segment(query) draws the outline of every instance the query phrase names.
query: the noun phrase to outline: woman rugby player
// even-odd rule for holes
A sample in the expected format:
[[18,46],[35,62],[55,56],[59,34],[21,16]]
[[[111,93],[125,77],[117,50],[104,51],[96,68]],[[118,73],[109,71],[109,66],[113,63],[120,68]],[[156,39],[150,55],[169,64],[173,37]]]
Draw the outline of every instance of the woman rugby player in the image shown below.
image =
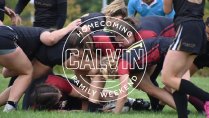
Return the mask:
[[[38,85],[35,88],[30,101],[30,107],[40,110],[82,110],[87,111],[88,105],[87,99],[86,98],[82,96],[83,95],[87,96],[87,92],[85,92],[80,88],[79,87],[81,83],[77,83],[77,79],[76,81],[72,79],[67,79],[61,76],[55,75],[48,75],[48,76],[44,84]],[[143,107],[146,106],[142,104],[136,99],[128,98],[128,100],[126,103],[126,107],[132,107],[133,110],[147,110],[149,107],[149,103],[145,102],[147,107]],[[112,107],[115,105],[114,99],[116,99],[118,95],[114,95],[115,96],[110,99],[112,102],[102,103],[103,108],[99,109],[100,112],[113,109]],[[106,90],[105,90],[101,91],[105,94],[105,92],[111,92]],[[77,91],[79,91],[82,95],[78,93]],[[70,85],[68,81],[70,81]],[[109,107],[107,106],[111,104]]]
[[[176,14],[174,20],[175,27],[177,31],[176,39],[167,54],[163,65],[162,76],[162,80],[165,85],[171,87],[173,90],[174,88],[173,97],[175,101],[179,118],[188,118],[187,109],[187,94],[198,98],[205,102],[205,110],[207,118],[209,117],[209,94],[196,86],[189,81],[182,79],[183,75],[191,66],[196,56],[200,54],[205,52],[206,46],[206,40],[207,42],[205,31],[205,25],[203,21],[204,10],[205,0],[164,0],[164,9],[165,13],[170,12],[174,8]],[[177,61],[179,63],[173,63]]]
[[[75,27],[80,24],[80,20],[76,20],[76,21],[64,28],[63,29],[52,32],[51,33],[45,29],[41,28],[20,27],[10,26],[12,27],[6,26],[0,26],[0,29],[2,33],[0,34],[1,42],[0,60],[0,64],[4,67],[8,69],[6,70],[18,74],[17,81],[16,79],[13,88],[12,86],[7,101],[8,101],[5,107],[4,111],[7,112],[15,109],[16,107],[16,103],[20,98],[32,79],[32,75],[33,71],[32,65],[29,59],[33,57],[35,53],[38,49],[41,44],[49,45],[53,45],[59,41],[62,37]],[[24,68],[21,67],[24,66]]]
[[[141,82],[138,86],[138,82],[140,82],[140,79],[136,80],[138,81],[133,81],[136,88],[140,90],[141,89],[150,95],[159,99],[173,108],[175,108],[175,105],[171,95],[166,91],[157,87],[154,86],[150,80],[150,77],[156,64],[164,57],[170,44],[173,42],[172,39],[158,38],[153,38],[155,39],[150,39],[144,40],[144,45],[143,47],[142,41],[140,41],[134,44],[129,48],[128,49],[122,58],[118,61],[118,65],[116,64],[114,65],[118,66],[117,71],[118,69],[118,75],[120,75],[119,79],[120,81],[120,87],[127,86],[128,84],[129,78],[130,78],[135,75],[138,78],[142,78]],[[146,58],[145,54],[140,57],[138,57],[139,55],[135,53],[139,51],[136,50],[144,49],[146,46],[147,53],[147,62],[148,66],[144,76],[142,79],[143,71],[136,68],[138,67],[133,65],[135,65],[134,61],[135,62],[139,65],[143,65],[146,61],[144,60],[140,60],[143,56]],[[117,102],[116,108],[114,112],[118,113],[120,112],[122,107],[123,107],[124,101],[126,101],[127,93],[128,95],[127,91],[125,91],[120,94],[119,95],[120,98],[123,97],[123,99],[119,99]],[[137,67],[133,69],[130,69],[134,66],[134,67]],[[103,70],[102,70],[100,71],[105,71]],[[107,71],[105,72],[110,72],[108,71]]]

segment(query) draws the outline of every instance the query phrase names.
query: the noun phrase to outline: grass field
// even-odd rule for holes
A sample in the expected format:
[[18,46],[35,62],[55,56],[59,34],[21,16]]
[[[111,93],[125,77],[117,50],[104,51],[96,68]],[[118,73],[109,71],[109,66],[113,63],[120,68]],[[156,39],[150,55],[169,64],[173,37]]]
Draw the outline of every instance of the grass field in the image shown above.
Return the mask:
[[[93,113],[77,112],[73,111],[75,112],[50,112],[26,111],[21,111],[21,104],[19,104],[19,110],[11,113],[3,113],[2,111],[3,107],[0,108],[0,118],[175,118],[177,117],[176,112],[176,111],[166,106],[162,112],[155,113],[153,112],[144,112],[146,111],[140,112],[132,111],[125,113],[120,114],[104,113]],[[192,81],[196,84],[202,88],[204,88],[204,90],[209,91],[208,82],[209,82],[209,78],[198,77],[194,77]],[[189,118],[205,118],[205,116],[203,115],[197,114],[196,110],[190,105],[189,104],[189,109],[191,112],[189,116]],[[143,98],[147,100],[149,100],[148,99],[145,93],[137,91],[135,91],[130,94],[130,97],[137,98]],[[0,91],[1,91],[7,86],[8,82],[8,80],[1,77],[0,78]]]

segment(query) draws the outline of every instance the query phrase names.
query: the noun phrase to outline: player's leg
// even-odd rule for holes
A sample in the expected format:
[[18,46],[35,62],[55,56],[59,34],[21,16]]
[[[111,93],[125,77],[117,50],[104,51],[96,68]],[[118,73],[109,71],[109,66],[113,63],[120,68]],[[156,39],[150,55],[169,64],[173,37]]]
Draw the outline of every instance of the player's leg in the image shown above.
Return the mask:
[[[23,94],[25,90],[26,90],[32,79],[32,75],[33,69],[32,65],[30,61],[24,53],[20,47],[17,47],[14,52],[8,53],[10,54],[0,55],[0,64],[5,67],[18,73],[19,76],[18,76],[13,85],[10,92],[9,96],[8,101],[12,101],[14,103],[18,102],[20,98]],[[11,111],[5,107],[5,111]]]
[[[160,100],[171,107],[175,109],[175,104],[172,97],[170,93],[166,91],[165,90],[155,86],[150,80],[150,75],[147,73],[145,73],[145,74],[142,81],[141,82],[137,88],[137,89],[141,90],[140,89],[142,90],[151,96],[152,96]],[[143,77],[142,76],[142,73],[141,73],[136,76],[139,78]],[[136,82],[137,83],[140,81]],[[134,85],[136,85],[135,83]]]

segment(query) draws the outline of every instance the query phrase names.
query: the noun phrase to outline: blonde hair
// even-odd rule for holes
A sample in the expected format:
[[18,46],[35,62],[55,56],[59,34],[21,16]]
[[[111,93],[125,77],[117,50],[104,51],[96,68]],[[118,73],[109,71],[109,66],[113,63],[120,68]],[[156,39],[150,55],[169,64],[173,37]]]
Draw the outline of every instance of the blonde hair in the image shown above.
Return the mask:
[[127,15],[127,10],[124,0],[114,0],[114,1],[105,7],[102,11],[102,13],[103,13],[107,16],[114,16],[112,17],[119,15],[123,16],[124,17],[128,16]]

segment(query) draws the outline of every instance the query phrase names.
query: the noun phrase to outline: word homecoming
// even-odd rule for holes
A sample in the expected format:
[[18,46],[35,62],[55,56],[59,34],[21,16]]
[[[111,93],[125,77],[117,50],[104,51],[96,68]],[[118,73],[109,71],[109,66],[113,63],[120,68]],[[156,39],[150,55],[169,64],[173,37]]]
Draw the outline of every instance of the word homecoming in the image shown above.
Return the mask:
[[[90,23],[81,27],[82,32],[89,32],[89,29],[96,29],[101,30],[105,27],[106,27],[113,32],[117,33],[121,35],[123,34],[124,37],[129,37],[133,35],[131,34],[133,34],[131,30],[130,32],[126,26],[128,26],[133,27],[124,21],[117,19],[114,21],[102,21],[94,20],[93,18],[93,22]],[[113,31],[114,30],[116,31]]]

